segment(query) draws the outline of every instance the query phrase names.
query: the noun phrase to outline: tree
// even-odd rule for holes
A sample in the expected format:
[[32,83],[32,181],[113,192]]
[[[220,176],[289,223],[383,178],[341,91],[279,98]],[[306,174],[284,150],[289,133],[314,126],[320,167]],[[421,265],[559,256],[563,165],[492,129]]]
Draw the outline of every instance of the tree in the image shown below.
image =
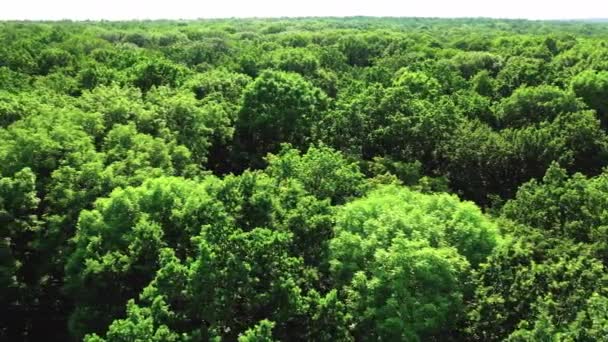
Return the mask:
[[[70,319],[70,330],[75,337],[81,337],[88,333],[100,333],[115,319],[124,314],[124,306],[128,299],[134,298],[152,279],[156,271],[160,252],[163,247],[171,247],[182,257],[195,255],[196,245],[190,238],[198,235],[202,226],[208,224],[220,224],[224,219],[222,206],[205,191],[205,185],[176,178],[159,178],[145,182],[141,187],[117,189],[108,198],[97,200],[94,210],[82,212],[74,239],[76,246],[66,265],[66,289],[73,297],[76,305]],[[100,295],[108,299],[103,306],[97,304]]]
[[425,195],[394,186],[387,186],[370,193],[367,197],[349,203],[339,212],[336,220],[335,235],[330,244],[331,270],[336,284],[344,297],[355,324],[354,337],[371,340],[384,339],[419,340],[448,336],[462,316],[464,299],[467,292],[464,280],[469,274],[471,267],[476,268],[489,255],[499,239],[496,226],[490,221],[471,203],[461,203],[457,198],[447,195]]
[[[484,203],[489,199],[488,194],[497,194],[504,198],[512,198],[519,185],[533,178],[541,178],[551,163],[555,161],[565,166],[571,171],[578,171],[590,174],[597,174],[601,169],[606,151],[606,137],[592,111],[580,111],[559,114],[551,121],[544,121],[524,127],[495,130],[485,124],[475,121],[469,121],[462,124],[440,148],[443,164],[441,168],[447,175],[453,188],[461,191],[468,198]],[[551,104],[539,110],[551,111]],[[544,104],[541,102],[531,102],[533,107]],[[519,110],[510,112],[519,114]]]
[[474,90],[479,94],[485,96],[494,96],[495,80],[491,76],[488,70],[482,70],[473,76],[471,82]]
[[372,57],[375,54],[370,45],[362,35],[348,35],[340,39],[339,44],[339,48],[346,58],[347,63],[352,66],[356,66],[365,67],[370,65]]
[[148,91],[154,86],[159,86],[163,85],[174,86],[181,84],[186,73],[186,69],[181,66],[162,59],[158,60],[153,60],[144,60],[133,66],[132,70],[133,84],[138,87],[144,92]]
[[287,179],[295,179],[301,182],[306,190],[320,199],[329,198],[333,204],[343,204],[351,198],[356,198],[363,192],[364,178],[357,165],[347,160],[338,152],[325,146],[311,146],[305,154],[300,155],[298,151],[289,147],[285,144],[278,155],[269,154],[267,158],[268,166],[266,171],[270,176],[279,181]]
[[608,203],[608,174],[603,174],[593,178],[588,178],[579,173],[569,177],[564,169],[555,164],[552,164],[541,181],[533,180],[521,186],[518,191],[516,198],[506,203],[502,210],[502,215],[517,222],[541,229],[558,238],[568,238],[579,242],[594,243],[605,245],[604,228],[608,223],[608,218],[604,209]]
[[36,267],[36,256],[34,252],[37,246],[36,236],[41,222],[36,212],[40,202],[35,188],[36,178],[29,168],[24,168],[10,177],[0,178],[0,224],[2,228],[0,235],[2,242],[0,246],[0,284],[3,290],[0,294],[0,302],[6,309],[6,323],[0,330],[0,339],[16,339],[23,338],[28,325],[36,321],[35,314],[35,299],[40,290],[36,283],[36,276],[39,271]]
[[[376,156],[384,156],[403,161],[419,160],[430,169],[437,163],[437,150],[444,140],[449,138],[462,119],[449,99],[444,97],[429,99],[421,98],[419,94],[412,94],[407,86],[396,86],[385,88],[376,83],[356,90],[354,94],[337,103],[336,107],[320,126],[324,142],[342,151],[359,156],[365,159],[371,159]],[[436,86],[436,82],[428,81]]]
[[551,309],[556,303],[549,298],[545,303],[540,306],[541,310],[539,319],[533,322],[525,322],[521,324],[519,328],[510,335],[508,341],[528,341],[532,339],[538,340],[547,339],[559,341],[593,341],[603,339],[606,335],[608,324],[606,314],[607,306],[608,302],[605,296],[593,293],[587,301],[577,313],[576,318],[566,324],[557,317],[552,316]]
[[232,125],[234,121],[234,115],[231,107],[220,99],[208,98],[201,102],[197,101],[192,93],[180,91],[174,92],[167,88],[162,87],[150,91],[147,95],[147,100],[155,114],[152,121],[153,131],[156,135],[165,135],[167,139],[174,140],[179,144],[186,146],[192,153],[192,161],[202,166],[206,164],[210,151],[226,144],[232,139],[234,129]]
[[608,126],[608,102],[606,99],[608,92],[608,72],[604,71],[585,70],[573,78],[571,82],[571,87],[575,94],[579,97],[591,108],[597,111],[598,116],[602,122],[604,128]]
[[[578,311],[583,309],[587,300],[595,293],[603,293],[608,279],[605,275],[605,267],[598,259],[594,258],[587,245],[556,238],[531,227],[514,225],[507,222],[503,223],[512,234],[493,254],[476,275],[475,300],[471,304],[469,330],[472,334],[472,338],[489,341],[501,341],[510,336],[515,341],[552,337],[557,330],[550,327],[564,327],[576,319]],[[536,329],[536,332],[524,331]]]
[[440,94],[441,88],[438,81],[422,72],[413,72],[403,68],[398,71],[393,83],[395,87],[403,88],[412,95],[416,95],[423,98],[434,98]]
[[26,94],[21,95],[11,94],[11,93],[2,91],[0,94],[0,127],[6,127],[15,122],[24,118],[29,115],[33,114],[38,111],[40,104],[36,101],[32,101]]
[[511,56],[506,62],[496,77],[497,92],[502,96],[508,96],[516,89],[522,86],[536,86],[543,83],[547,73],[545,65],[541,59],[517,56]]
[[110,326],[106,339],[104,339],[95,334],[86,335],[83,341],[92,342],[115,341],[125,341],[142,340],[158,342],[167,341],[180,341],[179,335],[169,330],[166,325],[156,327],[154,323],[154,317],[151,309],[147,308],[141,308],[135,304],[134,300],[130,300],[127,305],[127,311],[126,309],[127,318],[114,321]]
[[140,127],[145,127],[148,122],[152,120],[153,114],[146,108],[142,98],[142,94],[139,89],[132,87],[121,87],[117,84],[113,84],[108,86],[99,86],[89,91],[84,91],[76,106],[86,112],[99,113],[103,119],[103,127],[94,135],[98,143],[106,133],[112,129],[114,125],[120,124],[125,125],[131,122],[138,123]]
[[452,58],[452,62],[460,71],[463,76],[468,79],[481,71],[486,70],[493,76],[502,68],[503,63],[503,58],[494,54],[487,52],[472,51],[470,52],[461,52],[457,54]]
[[177,341],[387,341],[591,341],[606,339],[608,240],[607,134],[608,26],[601,23],[559,23],[493,19],[373,18],[328,18],[113,22],[0,22],[0,300],[3,310],[0,340]]
[[251,82],[251,78],[247,75],[233,72],[223,69],[214,69],[201,74],[197,74],[185,81],[184,86],[194,92],[197,99],[200,100],[208,96],[215,94],[219,94],[225,99],[232,102],[235,102],[239,100],[246,86]]
[[506,128],[509,127],[514,128],[521,127],[545,121],[553,121],[559,114],[576,112],[584,109],[584,105],[578,101],[572,93],[566,92],[551,86],[544,85],[536,87],[524,87],[516,89],[512,95],[502,100],[496,105],[495,114],[500,127]]
[[71,64],[74,58],[70,53],[64,50],[57,48],[49,48],[44,50],[43,50],[38,58],[38,73],[45,75],[52,71],[56,68],[67,67]]
[[263,320],[252,328],[248,329],[244,334],[238,337],[238,342],[270,342],[274,341],[272,338],[272,330],[275,324],[272,322],[267,320]]
[[319,60],[315,54],[309,49],[303,48],[283,48],[272,52],[269,59],[268,64],[276,69],[288,72],[300,73],[303,76],[313,76],[319,68],[320,64]]
[[265,71],[248,86],[244,92],[242,105],[236,123],[236,130],[237,142],[241,151],[247,154],[252,166],[259,167],[261,163],[261,159],[267,152],[277,152],[281,142],[288,142],[299,148],[305,148],[310,141],[313,125],[321,120],[327,107],[327,98],[321,90],[313,86],[298,74],[274,71]]

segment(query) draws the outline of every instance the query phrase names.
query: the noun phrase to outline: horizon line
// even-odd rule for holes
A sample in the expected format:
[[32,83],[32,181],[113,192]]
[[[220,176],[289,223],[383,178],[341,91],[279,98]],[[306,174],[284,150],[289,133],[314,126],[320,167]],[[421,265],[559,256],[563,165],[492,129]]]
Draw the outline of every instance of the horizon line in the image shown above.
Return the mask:
[[50,19],[6,19],[0,18],[0,22],[84,22],[112,22],[173,21],[214,21],[229,20],[275,20],[279,19],[286,20],[309,19],[355,19],[359,18],[374,19],[412,19],[435,20],[461,20],[465,19],[474,20],[491,20],[514,21],[548,22],[563,21],[603,22],[608,23],[608,17],[561,18],[544,18],[540,19],[520,17],[465,16],[444,17],[422,16],[385,16],[363,15],[347,15],[343,16],[243,16],[221,17],[176,18],[167,18],[163,17],[153,18],[115,18],[111,19],[105,18],[82,18],[76,19],[72,18]]

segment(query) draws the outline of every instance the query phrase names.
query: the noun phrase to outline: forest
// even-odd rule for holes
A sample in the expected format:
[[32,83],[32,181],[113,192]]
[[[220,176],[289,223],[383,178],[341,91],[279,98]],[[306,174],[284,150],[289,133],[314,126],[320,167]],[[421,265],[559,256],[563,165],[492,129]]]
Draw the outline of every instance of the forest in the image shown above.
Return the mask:
[[0,21],[0,336],[1,341],[227,341],[250,342],[291,341],[608,341],[608,22],[355,17],[335,18],[54,22]]

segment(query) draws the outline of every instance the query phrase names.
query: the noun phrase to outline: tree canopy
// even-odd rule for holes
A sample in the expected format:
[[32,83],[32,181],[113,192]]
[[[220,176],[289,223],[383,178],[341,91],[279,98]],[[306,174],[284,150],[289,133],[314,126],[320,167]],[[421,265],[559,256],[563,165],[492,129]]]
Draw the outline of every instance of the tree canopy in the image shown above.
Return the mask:
[[605,341],[608,331],[608,24],[599,22],[352,17],[100,22],[0,22],[0,292],[2,341],[241,341]]

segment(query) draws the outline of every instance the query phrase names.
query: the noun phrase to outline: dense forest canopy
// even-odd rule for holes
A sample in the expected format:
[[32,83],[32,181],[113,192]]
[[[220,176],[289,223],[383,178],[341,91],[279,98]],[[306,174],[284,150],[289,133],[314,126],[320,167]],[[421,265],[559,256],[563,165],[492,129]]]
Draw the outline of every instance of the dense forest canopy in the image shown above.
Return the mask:
[[608,23],[473,19],[360,18],[330,18],[113,22],[0,22],[0,307],[0,341],[168,341],[607,341],[608,331]]

